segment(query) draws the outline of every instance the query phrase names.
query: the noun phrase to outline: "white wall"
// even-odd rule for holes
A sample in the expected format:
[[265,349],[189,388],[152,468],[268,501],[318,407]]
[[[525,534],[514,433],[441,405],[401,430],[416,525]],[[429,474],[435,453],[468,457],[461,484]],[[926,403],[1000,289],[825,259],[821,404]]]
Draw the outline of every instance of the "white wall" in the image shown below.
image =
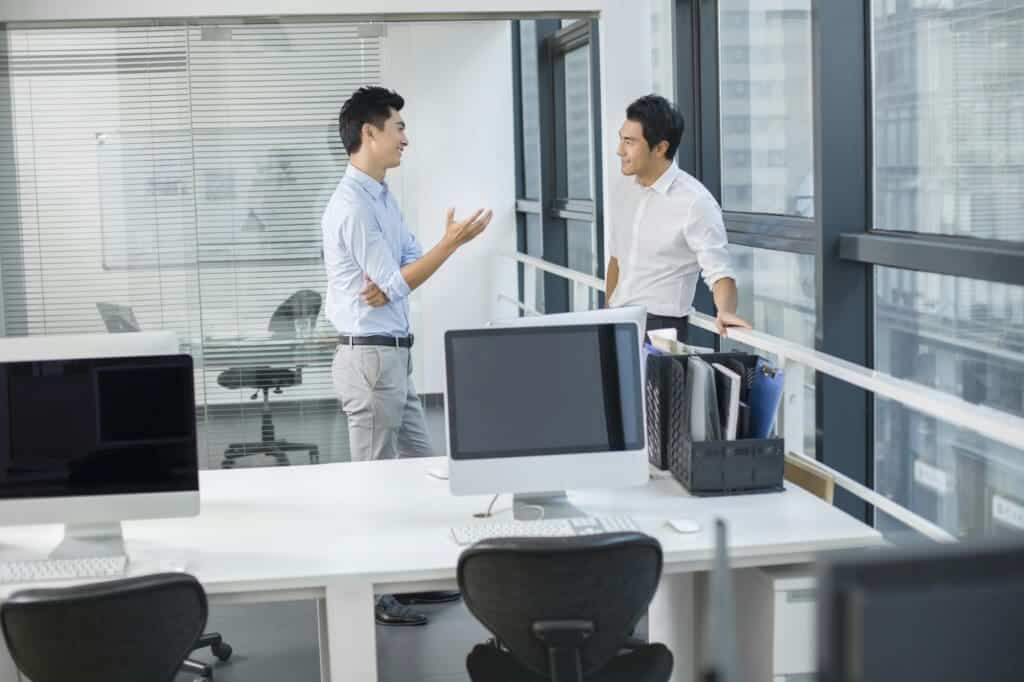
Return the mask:
[[415,381],[421,393],[443,393],[443,333],[449,329],[479,326],[496,317],[497,289],[516,291],[516,271],[513,262],[500,259],[498,254],[516,249],[513,113],[510,25],[508,21],[391,24],[382,45],[382,84],[397,91],[407,100],[403,113],[411,143],[401,166],[388,174],[404,214],[426,250],[443,236],[445,208],[453,206],[459,218],[479,207],[492,208],[495,217],[485,233],[458,251],[411,299],[413,332],[418,336],[414,354]]

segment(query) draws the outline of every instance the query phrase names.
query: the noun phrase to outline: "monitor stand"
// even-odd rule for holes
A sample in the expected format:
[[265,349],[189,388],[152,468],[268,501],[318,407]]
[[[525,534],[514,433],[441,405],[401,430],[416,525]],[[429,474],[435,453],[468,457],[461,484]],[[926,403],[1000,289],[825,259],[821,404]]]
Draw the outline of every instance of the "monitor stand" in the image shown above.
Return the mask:
[[531,521],[545,519],[560,519],[586,517],[585,513],[572,505],[564,491],[551,491],[549,492],[525,493],[515,494],[513,500],[513,518],[518,521]]
[[100,557],[121,556],[126,555],[124,540],[121,523],[113,523],[83,524],[66,524],[64,537],[62,541],[50,554],[50,559],[74,559]]

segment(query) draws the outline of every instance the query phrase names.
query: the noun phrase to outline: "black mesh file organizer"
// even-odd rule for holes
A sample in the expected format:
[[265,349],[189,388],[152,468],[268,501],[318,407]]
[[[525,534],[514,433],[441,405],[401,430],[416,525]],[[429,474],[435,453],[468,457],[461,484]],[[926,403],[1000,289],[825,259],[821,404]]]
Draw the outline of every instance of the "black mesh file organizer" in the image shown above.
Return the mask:
[[[784,441],[778,438],[694,442],[691,438],[690,421],[687,397],[687,356],[663,356],[651,355],[647,357],[645,389],[649,459],[658,468],[669,471],[694,495],[722,495],[782,491],[785,456]],[[710,363],[737,360],[746,368],[742,378],[746,390],[750,388],[758,356],[744,353],[717,353],[697,356]]]

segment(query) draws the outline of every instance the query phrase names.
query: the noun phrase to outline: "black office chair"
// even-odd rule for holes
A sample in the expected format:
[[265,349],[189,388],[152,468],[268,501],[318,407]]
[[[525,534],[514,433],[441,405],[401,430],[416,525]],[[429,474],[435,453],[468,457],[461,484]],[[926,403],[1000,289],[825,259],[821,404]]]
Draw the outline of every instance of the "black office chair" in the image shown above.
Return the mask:
[[194,577],[179,572],[144,576],[66,588],[33,589],[14,593],[0,608],[0,622],[11,657],[21,672],[34,682],[108,682],[112,680],[145,680],[149,682],[171,682],[181,670],[212,679],[210,666],[187,660],[188,655],[210,637],[220,640],[220,635],[201,635],[207,620],[207,602],[204,590]]
[[477,619],[496,637],[490,643],[476,646],[467,658],[467,668],[472,682],[668,682],[674,658],[663,644],[644,644],[631,637],[635,627],[646,612],[657,587],[662,567],[662,549],[656,540],[640,533],[616,533],[603,535],[560,538],[502,538],[480,542],[463,552],[458,565],[458,582],[467,606]]
[[[266,455],[274,458],[278,465],[290,465],[287,452],[308,452],[310,464],[319,463],[319,445],[308,443],[295,443],[276,437],[269,401],[269,392],[282,393],[284,388],[300,385],[302,381],[302,365],[291,368],[264,366],[233,367],[221,372],[217,379],[218,384],[230,390],[253,389],[252,399],[257,399],[261,392],[263,397],[261,428],[261,441],[254,442],[231,443],[225,451],[221,468],[233,468],[237,459],[253,455]],[[300,290],[283,302],[272,315],[268,328],[273,337],[296,337],[296,320],[312,329],[321,307],[321,296],[316,292],[309,290]]]

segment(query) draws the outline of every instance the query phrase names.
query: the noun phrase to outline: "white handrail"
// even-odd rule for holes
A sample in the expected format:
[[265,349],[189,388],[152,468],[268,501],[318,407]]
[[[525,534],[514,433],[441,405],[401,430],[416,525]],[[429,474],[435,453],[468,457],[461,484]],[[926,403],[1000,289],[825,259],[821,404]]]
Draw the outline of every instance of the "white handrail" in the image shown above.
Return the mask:
[[497,298],[502,301],[510,303],[517,306],[521,310],[531,315],[538,316],[543,315],[539,311],[515,299],[500,293]]
[[[728,333],[730,339],[757,349],[783,357],[926,414],[1000,442],[1017,449],[1024,448],[1024,418],[991,408],[970,403],[960,398],[923,385],[897,378],[762,332],[732,328]],[[552,264],[537,258],[516,253],[509,256],[515,260],[601,291],[605,290],[603,280]],[[692,313],[689,323],[717,334],[714,318],[700,313]]]
[[[776,356],[783,363],[793,362],[808,367],[957,426],[971,430],[1015,448],[1024,447],[1024,419],[992,408],[971,404],[957,397],[880,372],[875,371],[795,343],[754,330],[731,328],[728,333],[730,339]],[[822,474],[829,476],[840,487],[911,528],[936,541],[955,542],[957,538],[939,526],[834,469],[790,448],[787,457],[796,459]],[[506,254],[514,260],[599,291],[604,291],[604,280],[521,253]],[[694,311],[688,319],[692,325],[718,334],[714,318]],[[501,295],[501,299],[513,302],[531,314],[541,314],[522,303]]]
[[944,529],[858,482],[804,454],[790,451],[786,457],[796,459],[817,472],[832,478],[839,486],[909,527],[938,542],[956,542],[957,538]]

